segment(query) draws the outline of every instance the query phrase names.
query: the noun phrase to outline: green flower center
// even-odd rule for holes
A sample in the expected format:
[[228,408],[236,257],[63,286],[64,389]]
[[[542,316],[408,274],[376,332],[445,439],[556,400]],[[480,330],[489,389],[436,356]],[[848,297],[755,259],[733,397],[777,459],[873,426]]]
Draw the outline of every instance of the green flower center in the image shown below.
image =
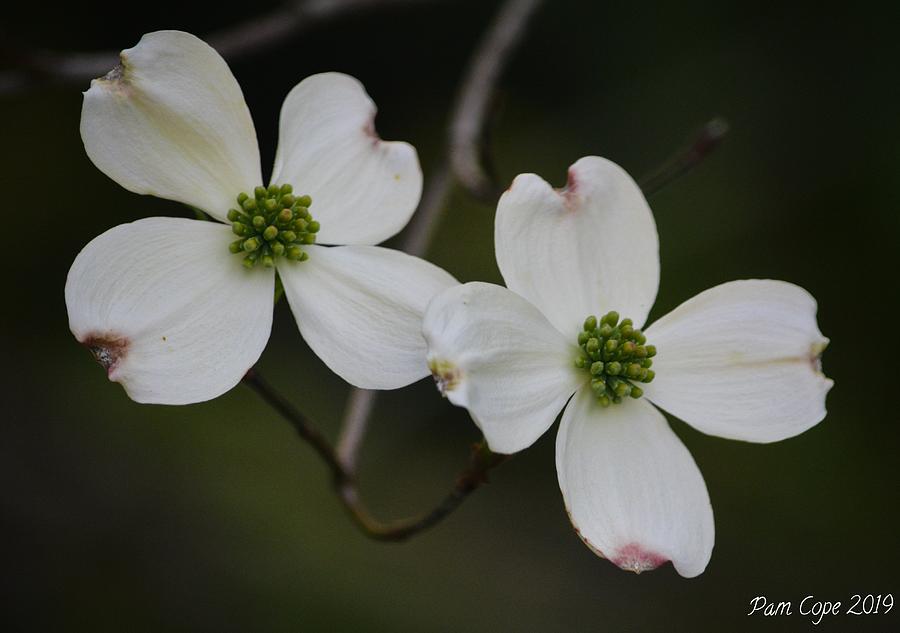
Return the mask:
[[644,392],[636,383],[650,383],[656,375],[652,367],[652,357],[656,355],[656,348],[652,345],[646,345],[646,337],[641,331],[634,328],[632,320],[627,318],[620,321],[618,312],[610,311],[598,321],[596,315],[585,318],[583,329],[578,335],[578,343],[581,353],[575,360],[575,366],[588,372],[591,376],[591,387],[600,405],[606,407],[613,403],[620,403],[625,397],[640,398]]
[[268,268],[274,267],[276,258],[283,256],[292,261],[305,261],[309,255],[301,247],[315,242],[319,224],[310,214],[309,210],[312,200],[308,195],[294,196],[291,184],[255,188],[252,196],[242,192],[237,198],[238,208],[230,209],[227,216],[232,223],[232,232],[241,238],[228,245],[231,253],[244,255],[243,264],[246,268],[253,268],[258,261]]

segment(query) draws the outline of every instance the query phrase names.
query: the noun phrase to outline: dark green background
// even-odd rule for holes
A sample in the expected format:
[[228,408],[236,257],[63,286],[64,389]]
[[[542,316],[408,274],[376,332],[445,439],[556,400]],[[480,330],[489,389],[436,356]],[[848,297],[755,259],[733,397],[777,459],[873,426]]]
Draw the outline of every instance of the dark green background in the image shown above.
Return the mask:
[[[682,580],[670,566],[636,577],[592,555],[571,531],[558,490],[553,455],[555,429],[507,464],[449,520],[405,545],[375,544],[358,535],[329,491],[327,472],[284,422],[241,386],[213,402],[184,407],[143,406],[130,402],[69,335],[63,295],[66,271],[82,245],[111,226],[152,214],[182,215],[179,205],[130,194],[105,177],[85,157],[78,133],[82,85],[46,87],[0,101],[5,229],[3,422],[0,443],[3,616],[11,629],[70,631],[242,630],[410,631],[897,630],[898,616],[837,617],[816,628],[799,615],[781,619],[745,616],[755,595],[798,602],[806,595],[847,602],[853,593],[900,593],[897,577],[898,485],[895,333],[900,156],[895,19],[859,2],[834,15],[817,5],[761,9],[758,3],[651,3],[640,8],[561,0],[547,2],[506,77],[493,139],[502,181],[529,170],[562,185],[568,164],[589,153],[614,159],[637,177],[653,168],[710,116],[725,115],[733,126],[725,145],[691,174],[650,198],[661,236],[662,283],[653,319],[705,288],[735,278],[774,277],[804,285],[818,300],[820,329],[832,339],[823,367],[835,381],[824,422],[799,437],[768,446],[713,439],[673,420],[704,474],[715,511],[717,538],[711,564],[699,579]],[[233,66],[254,116],[266,166],[272,162],[279,102],[295,83],[313,71],[340,70],[359,76],[381,108],[377,126],[385,138],[407,139],[419,148],[426,174],[439,160],[449,108],[466,59],[497,6],[495,2],[443,2],[347,19]],[[453,408],[426,381],[382,397],[362,457],[363,492],[377,513],[388,518],[423,509],[442,496],[478,434],[464,410]],[[4,27],[31,44],[80,49],[125,48],[157,28],[179,28],[202,34],[252,13],[250,6],[203,11],[180,4],[87,6],[63,17],[36,3],[17,8]],[[283,303],[260,366],[334,437],[348,388],[305,347]],[[500,281],[492,250],[493,210],[455,191],[429,257],[463,280]]]

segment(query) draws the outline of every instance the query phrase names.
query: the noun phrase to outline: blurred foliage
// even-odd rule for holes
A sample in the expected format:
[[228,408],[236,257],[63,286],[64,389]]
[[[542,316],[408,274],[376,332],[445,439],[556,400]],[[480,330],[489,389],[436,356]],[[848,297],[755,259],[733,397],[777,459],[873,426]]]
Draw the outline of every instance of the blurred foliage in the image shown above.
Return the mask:
[[[81,86],[53,87],[0,99],[4,147],[2,178],[12,225],[2,333],[6,356],[0,460],[4,619],[10,630],[471,631],[796,630],[811,626],[801,618],[745,618],[754,595],[798,602],[807,594],[846,602],[853,593],[898,592],[897,411],[892,408],[897,341],[871,330],[896,315],[900,136],[896,81],[898,46],[893,20],[860,3],[835,14],[818,5],[739,3],[603,3],[550,0],[507,75],[491,139],[503,181],[532,170],[561,185],[568,165],[587,153],[608,156],[637,176],[650,170],[712,115],[724,115],[733,126],[725,145],[695,171],[651,198],[661,235],[662,287],[651,320],[707,287],[734,278],[773,277],[801,284],[818,298],[820,329],[833,340],[823,362],[834,382],[826,421],[797,438],[765,447],[708,437],[672,420],[706,477],[716,516],[717,544],[705,575],[685,581],[670,566],[637,577],[593,556],[571,531],[558,490],[553,459],[554,430],[492,475],[492,482],[438,528],[403,545],[373,543],[358,535],[330,493],[326,471],[280,419],[240,386],[214,402],[185,407],[137,406],[106,378],[68,332],[62,292],[68,267],[81,246],[112,225],[150,215],[185,215],[176,204],[127,193],[89,164],[78,137]],[[426,173],[439,162],[449,107],[466,60],[498,3],[473,1],[424,4],[343,20],[264,55],[232,65],[254,115],[266,166],[274,155],[278,107],[292,85],[313,71],[340,70],[360,77],[380,107],[378,127],[384,137],[408,140],[419,148]],[[378,514],[397,516],[426,507],[442,495],[478,434],[463,410],[453,408],[426,381],[382,397],[362,455],[363,490]],[[11,8],[4,28],[22,40],[60,48],[94,49],[131,47],[147,30],[178,28],[201,34],[264,9],[247,4],[207,11],[188,3],[143,3],[138,17],[126,18],[120,5],[89,5],[63,17],[34,2]],[[347,389],[304,345],[284,304],[261,367],[334,437]],[[455,191],[430,257],[462,280],[500,281],[492,250],[493,210]],[[815,630],[897,630],[897,614],[831,619]]]

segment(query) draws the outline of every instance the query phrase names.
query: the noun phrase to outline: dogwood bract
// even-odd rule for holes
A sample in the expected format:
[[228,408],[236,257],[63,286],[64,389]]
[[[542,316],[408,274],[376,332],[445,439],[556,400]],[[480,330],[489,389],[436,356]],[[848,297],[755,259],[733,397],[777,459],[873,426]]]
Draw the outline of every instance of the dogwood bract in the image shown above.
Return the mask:
[[498,203],[495,231],[497,262],[508,288],[473,282],[444,291],[432,300],[424,317],[429,363],[440,388],[453,403],[467,408],[493,451],[510,454],[530,446],[551,424],[565,406],[556,443],[557,474],[569,516],[580,537],[593,551],[625,569],[641,573],[671,560],[679,574],[692,578],[706,569],[714,543],[713,516],[705,483],[692,457],[670,428],[656,404],[705,433],[745,441],[774,442],[800,433],[825,418],[825,395],[833,383],[820,372],[819,356],[827,343],[816,325],[816,300],[802,288],[782,281],[760,280],[733,281],[704,291],[641,331],[657,292],[659,279],[658,239],[653,216],[638,186],[621,168],[602,158],[587,156],[570,167],[567,187],[557,191],[535,174],[519,175]]
[[[276,269],[303,337],[318,356],[341,377],[360,388],[397,389],[428,374],[420,320],[430,297],[456,282],[439,267],[399,252],[374,246],[400,231],[413,213],[421,195],[422,176],[416,152],[408,143],[380,141],[372,126],[376,108],[357,79],[339,73],[316,74],[299,83],[286,97],[280,116],[280,137],[270,187],[263,187],[256,133],[240,88],[223,59],[204,42],[182,31],[147,33],[135,47],[121,52],[121,65],[91,85],[84,98],[80,132],[88,155],[97,167],[129,191],[178,201],[202,210],[219,222],[154,217],[115,227],[88,243],[70,268],[65,293],[71,330],[108,370],[109,379],[122,383],[131,398],[140,402],[182,404],[212,399],[233,387],[260,356],[271,331]],[[322,247],[315,241],[346,246]]]

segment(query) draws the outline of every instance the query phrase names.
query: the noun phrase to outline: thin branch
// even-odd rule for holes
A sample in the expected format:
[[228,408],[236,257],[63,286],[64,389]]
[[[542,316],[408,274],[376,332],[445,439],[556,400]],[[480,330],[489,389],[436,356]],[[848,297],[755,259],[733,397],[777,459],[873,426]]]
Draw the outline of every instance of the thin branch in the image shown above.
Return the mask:
[[468,466],[459,474],[449,493],[431,510],[419,516],[390,522],[383,522],[372,516],[361,500],[354,475],[344,468],[336,453],[327,440],[313,425],[310,420],[266,381],[254,367],[243,377],[243,382],[252,389],[268,404],[293,426],[298,435],[314,449],[331,471],[336,493],[356,525],[367,536],[375,540],[396,542],[405,540],[437,524],[454,511],[475,490],[487,481],[488,471],[504,462],[509,456],[491,453],[484,440],[473,446]]
[[654,194],[698,165],[721,144],[728,132],[729,126],[724,118],[716,117],[706,123],[689,143],[680,148],[658,167],[638,181],[641,188],[647,196]]
[[[299,34],[349,14],[362,12],[388,6],[425,4],[437,0],[297,0],[233,26],[206,34],[203,39],[219,52],[223,57],[231,61],[271,49]],[[0,71],[0,95],[19,93],[32,87],[50,83],[80,83],[103,75],[119,63],[119,51],[84,52],[21,48],[9,45],[10,38],[6,33],[3,56],[12,59],[18,68]]]
[[483,200],[494,202],[499,194],[499,187],[488,174],[483,163],[485,124],[489,107],[495,94],[496,85],[512,54],[522,40],[529,22],[541,4],[541,0],[508,0],[501,9],[492,26],[481,42],[466,73],[452,117],[450,145],[450,156],[452,169],[458,181],[471,195]]
[[469,464],[458,476],[454,486],[441,502],[430,511],[420,516],[388,523],[379,522],[369,515],[359,500],[356,485],[348,484],[339,488],[339,494],[345,506],[357,524],[367,536],[375,540],[397,542],[406,540],[420,532],[436,525],[457,509],[470,494],[488,481],[487,472],[505,461],[511,456],[492,453],[483,440],[472,446]]
[[423,197],[416,212],[407,228],[400,248],[410,254],[420,257],[425,255],[436,233],[441,216],[453,185],[453,177],[447,162],[444,162],[434,168],[426,184]]
[[352,387],[348,396],[344,415],[341,424],[336,453],[342,465],[348,472],[353,473],[357,472],[359,451],[367,429],[369,419],[374,409],[377,397],[377,391],[363,389]]

